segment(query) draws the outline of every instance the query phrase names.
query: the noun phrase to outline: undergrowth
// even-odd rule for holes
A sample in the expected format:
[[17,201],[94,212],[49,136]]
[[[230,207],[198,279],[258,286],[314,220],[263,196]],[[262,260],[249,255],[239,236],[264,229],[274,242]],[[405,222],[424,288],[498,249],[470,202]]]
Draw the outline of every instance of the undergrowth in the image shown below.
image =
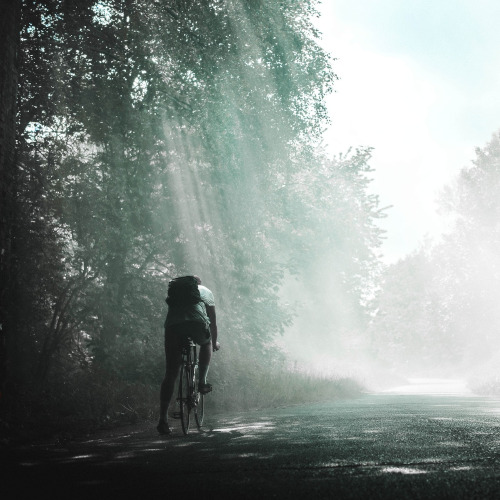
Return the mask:
[[[20,389],[15,399],[3,407],[0,419],[0,438],[4,443],[12,440],[27,440],[46,437],[55,437],[61,440],[70,440],[76,436],[107,428],[147,421],[155,421],[158,417],[160,379],[156,385],[124,381],[102,372],[90,372],[82,371],[64,379],[52,381],[47,390]],[[215,377],[210,378],[215,390],[205,398],[207,415],[223,412],[275,407],[359,396],[363,389],[358,382],[348,378],[322,378],[284,370],[255,371],[218,381]],[[175,408],[175,391],[170,409],[172,413]]]
[[214,394],[207,398],[207,408],[211,411],[232,411],[274,407],[352,397],[359,395],[363,389],[358,382],[349,378],[327,378],[282,370],[271,372],[254,372],[247,376],[241,375],[220,385],[214,384]]

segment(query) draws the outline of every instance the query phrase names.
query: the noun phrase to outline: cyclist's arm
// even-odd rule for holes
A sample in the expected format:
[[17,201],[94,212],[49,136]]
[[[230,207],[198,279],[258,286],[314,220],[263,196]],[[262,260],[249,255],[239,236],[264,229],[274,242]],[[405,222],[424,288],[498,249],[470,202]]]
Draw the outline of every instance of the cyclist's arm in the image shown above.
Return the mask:
[[210,321],[210,331],[212,339],[213,349],[218,351],[219,347],[217,340],[218,334],[217,328],[216,317],[215,306],[210,306],[206,305],[207,314]]

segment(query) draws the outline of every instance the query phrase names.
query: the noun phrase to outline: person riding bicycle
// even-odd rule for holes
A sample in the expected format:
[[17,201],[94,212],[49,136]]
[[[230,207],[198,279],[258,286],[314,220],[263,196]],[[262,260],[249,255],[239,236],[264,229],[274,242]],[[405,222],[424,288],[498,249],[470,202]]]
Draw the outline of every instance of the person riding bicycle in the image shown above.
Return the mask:
[[199,389],[204,395],[212,391],[212,386],[206,380],[211,358],[212,352],[219,350],[220,345],[217,341],[218,334],[216,320],[215,303],[213,293],[206,287],[201,284],[201,280],[198,276],[194,276],[198,285],[201,302],[185,307],[169,305],[167,316],[165,322],[165,342],[166,372],[160,389],[160,416],[157,429],[160,434],[171,434],[167,418],[167,414],[182,360],[182,347],[188,337],[200,346],[199,353]]

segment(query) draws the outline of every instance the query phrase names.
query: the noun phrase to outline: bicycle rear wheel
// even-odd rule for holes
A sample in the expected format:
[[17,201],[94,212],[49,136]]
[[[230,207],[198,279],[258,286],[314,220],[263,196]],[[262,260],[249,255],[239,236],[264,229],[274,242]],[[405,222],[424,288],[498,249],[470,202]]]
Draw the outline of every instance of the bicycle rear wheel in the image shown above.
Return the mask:
[[190,415],[191,409],[190,396],[191,392],[190,379],[191,379],[190,372],[190,368],[182,364],[179,382],[179,397],[178,397],[180,409],[180,416],[183,433],[187,435],[189,431],[190,423]]
[[202,428],[204,417],[204,395],[199,392],[198,387],[198,373],[195,374],[196,378],[195,393],[196,397],[195,418],[198,429]]

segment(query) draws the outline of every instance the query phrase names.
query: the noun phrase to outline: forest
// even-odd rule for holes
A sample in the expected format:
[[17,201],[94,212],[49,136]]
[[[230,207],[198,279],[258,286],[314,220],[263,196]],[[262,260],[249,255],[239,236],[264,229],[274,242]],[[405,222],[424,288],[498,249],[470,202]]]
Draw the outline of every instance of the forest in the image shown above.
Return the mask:
[[168,281],[175,276],[196,273],[215,294],[221,350],[214,355],[210,376],[217,388],[211,401],[214,407],[243,408],[357,394],[363,389],[357,381],[346,377],[328,378],[297,369],[282,347],[288,331],[297,331],[305,350],[332,351],[345,360],[368,360],[368,370],[394,374],[473,370],[478,361],[492,364],[500,318],[495,306],[500,286],[499,237],[500,139],[498,133],[442,197],[442,207],[453,222],[447,235],[393,265],[383,266],[380,249],[385,234],[376,222],[389,214],[370,190],[370,147],[354,147],[333,157],[324,151],[322,133],[329,119],[324,98],[336,89],[335,59],[322,49],[313,20],[318,14],[315,0],[206,0],[192,3],[179,0],[16,0],[2,6],[1,157],[1,419],[4,426],[17,419],[29,422],[44,416],[56,425],[77,415],[84,425],[96,426],[118,421],[156,418],[159,386],[165,369],[163,331]]
[[461,169],[457,178],[443,189],[439,199],[440,213],[447,219],[448,229],[438,241],[424,241],[419,249],[385,270],[383,274],[374,317],[369,328],[375,353],[389,357],[393,369],[404,373],[443,375],[465,377],[476,391],[498,393],[500,388],[498,370],[500,351],[500,313],[497,306],[500,295],[500,169],[500,132],[496,132],[484,147],[476,149],[476,157],[472,164]]

